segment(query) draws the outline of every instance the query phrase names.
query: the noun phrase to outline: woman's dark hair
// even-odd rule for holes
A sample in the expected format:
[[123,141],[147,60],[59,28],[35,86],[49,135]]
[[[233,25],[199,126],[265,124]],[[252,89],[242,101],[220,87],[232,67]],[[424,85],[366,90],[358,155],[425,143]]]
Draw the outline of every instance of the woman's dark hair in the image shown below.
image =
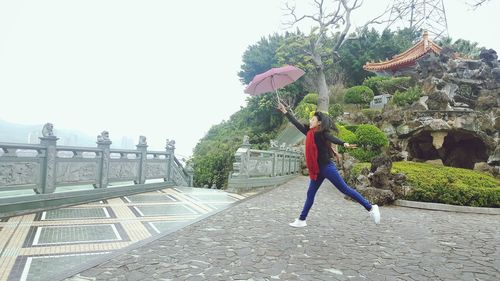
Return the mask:
[[317,118],[321,123],[319,128],[318,131],[323,132],[329,132],[330,129],[337,133],[338,133],[338,130],[336,126],[332,121],[329,116],[322,112],[316,111],[313,116],[316,116]]

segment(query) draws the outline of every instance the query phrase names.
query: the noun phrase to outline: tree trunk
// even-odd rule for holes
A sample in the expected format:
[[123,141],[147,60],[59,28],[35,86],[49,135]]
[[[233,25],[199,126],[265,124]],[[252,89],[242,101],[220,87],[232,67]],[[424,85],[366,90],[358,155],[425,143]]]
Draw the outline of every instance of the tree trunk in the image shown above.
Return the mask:
[[318,54],[313,52],[312,59],[316,66],[316,72],[317,70],[316,78],[316,82],[318,89],[318,99],[317,110],[319,111],[328,112],[329,102],[329,97],[327,85],[325,76],[324,71],[324,67],[323,65],[321,56]]
[[318,70],[317,79],[318,93],[319,91],[317,111],[318,110],[319,111],[328,112],[329,104],[329,95],[325,76],[323,68],[319,68]]

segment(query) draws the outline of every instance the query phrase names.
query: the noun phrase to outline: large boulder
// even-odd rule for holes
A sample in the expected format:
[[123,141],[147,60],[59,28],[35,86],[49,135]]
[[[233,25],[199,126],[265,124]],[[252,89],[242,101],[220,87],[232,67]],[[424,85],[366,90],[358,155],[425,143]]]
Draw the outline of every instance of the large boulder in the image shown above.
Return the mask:
[[368,187],[364,188],[357,188],[358,192],[370,202],[373,204],[376,204],[381,206],[390,204],[396,199],[394,193],[390,190],[384,190],[376,188],[371,187]]
[[480,52],[479,57],[481,60],[490,66],[493,67],[493,66],[498,64],[498,57],[496,51],[492,49],[482,49]]

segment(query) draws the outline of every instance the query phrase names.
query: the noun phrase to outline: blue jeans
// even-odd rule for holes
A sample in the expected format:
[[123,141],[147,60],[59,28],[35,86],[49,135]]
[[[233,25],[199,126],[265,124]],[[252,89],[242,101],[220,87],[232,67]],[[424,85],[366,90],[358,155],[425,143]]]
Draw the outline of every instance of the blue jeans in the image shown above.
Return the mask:
[[335,165],[331,161],[325,165],[320,167],[320,171],[318,176],[316,180],[311,180],[309,186],[307,193],[307,197],[303,209],[299,218],[301,220],[305,220],[314,202],[315,196],[318,190],[325,178],[327,178],[338,190],[347,195],[359,203],[368,211],[370,211],[372,207],[370,203],[360,194],[355,190],[348,186],[339,174]]

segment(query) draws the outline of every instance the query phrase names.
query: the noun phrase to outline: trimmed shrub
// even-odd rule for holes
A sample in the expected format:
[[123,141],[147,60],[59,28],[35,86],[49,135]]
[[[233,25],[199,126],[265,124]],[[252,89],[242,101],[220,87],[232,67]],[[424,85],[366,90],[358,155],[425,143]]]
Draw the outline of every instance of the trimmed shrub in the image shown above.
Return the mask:
[[373,150],[362,148],[357,148],[355,149],[349,149],[348,151],[349,155],[350,155],[356,159],[363,162],[369,162],[375,157],[381,154],[381,151]]
[[[393,163],[392,173],[402,173],[406,175],[407,179],[407,184],[412,187],[411,191],[404,199],[416,201],[440,203],[465,206],[484,207],[500,207],[500,180],[497,179],[487,174],[466,169],[456,168],[432,164],[405,161]],[[370,167],[370,163],[356,163],[351,171],[352,177],[357,177],[364,167]]]
[[364,86],[353,86],[355,87],[348,88],[344,97],[344,99],[345,103],[352,104],[357,104],[362,106],[364,105],[368,105],[373,98],[374,94],[372,90],[368,87]]
[[316,93],[310,93],[305,96],[304,97],[301,102],[304,103],[315,104],[316,106],[318,102],[318,98],[320,96]]
[[336,103],[329,106],[329,108],[328,112],[331,118],[334,119],[339,116],[343,115],[343,108],[341,104]]
[[359,125],[355,133],[357,140],[357,144],[367,148],[371,148],[371,150],[379,150],[383,147],[388,146],[389,142],[387,136],[380,129],[373,125],[367,124]]
[[414,187],[411,192],[405,199],[417,201],[441,203],[466,206],[487,207],[500,207],[500,180],[486,174],[466,169],[448,167],[424,163],[404,162],[395,162],[392,171],[396,173],[406,173],[408,184]]
[[389,77],[376,76],[367,78],[363,82],[363,86],[366,86],[373,90],[376,95],[387,94],[391,95],[398,91],[404,91],[412,86],[412,82],[411,77]]
[[381,94],[378,89],[378,85],[384,81],[391,79],[390,77],[380,76],[374,76],[366,78],[361,85],[369,87],[373,91],[375,95],[379,95]]
[[357,141],[356,135],[351,131],[346,128],[346,127],[341,125],[337,125],[337,126],[339,130],[339,138],[346,142],[351,143],[356,143]]
[[294,112],[296,116],[299,120],[309,120],[310,116],[310,114],[316,111],[318,105],[309,103],[301,102],[294,110]]
[[[373,125],[364,124],[358,126],[339,126],[339,138],[348,143],[361,145],[357,148],[353,149],[346,149],[343,147],[339,147],[339,152],[342,153],[347,152],[356,159],[360,161],[366,162],[370,161],[381,153],[381,148],[388,145],[388,139],[382,131]],[[352,130],[348,130],[349,127]]]
[[422,91],[420,87],[417,86],[409,88],[407,91],[401,92],[397,91],[393,96],[391,100],[393,103],[399,106],[403,106],[412,104],[420,98]]
[[360,125],[345,125],[344,127],[348,130],[354,133],[355,133],[357,129],[359,126]]

